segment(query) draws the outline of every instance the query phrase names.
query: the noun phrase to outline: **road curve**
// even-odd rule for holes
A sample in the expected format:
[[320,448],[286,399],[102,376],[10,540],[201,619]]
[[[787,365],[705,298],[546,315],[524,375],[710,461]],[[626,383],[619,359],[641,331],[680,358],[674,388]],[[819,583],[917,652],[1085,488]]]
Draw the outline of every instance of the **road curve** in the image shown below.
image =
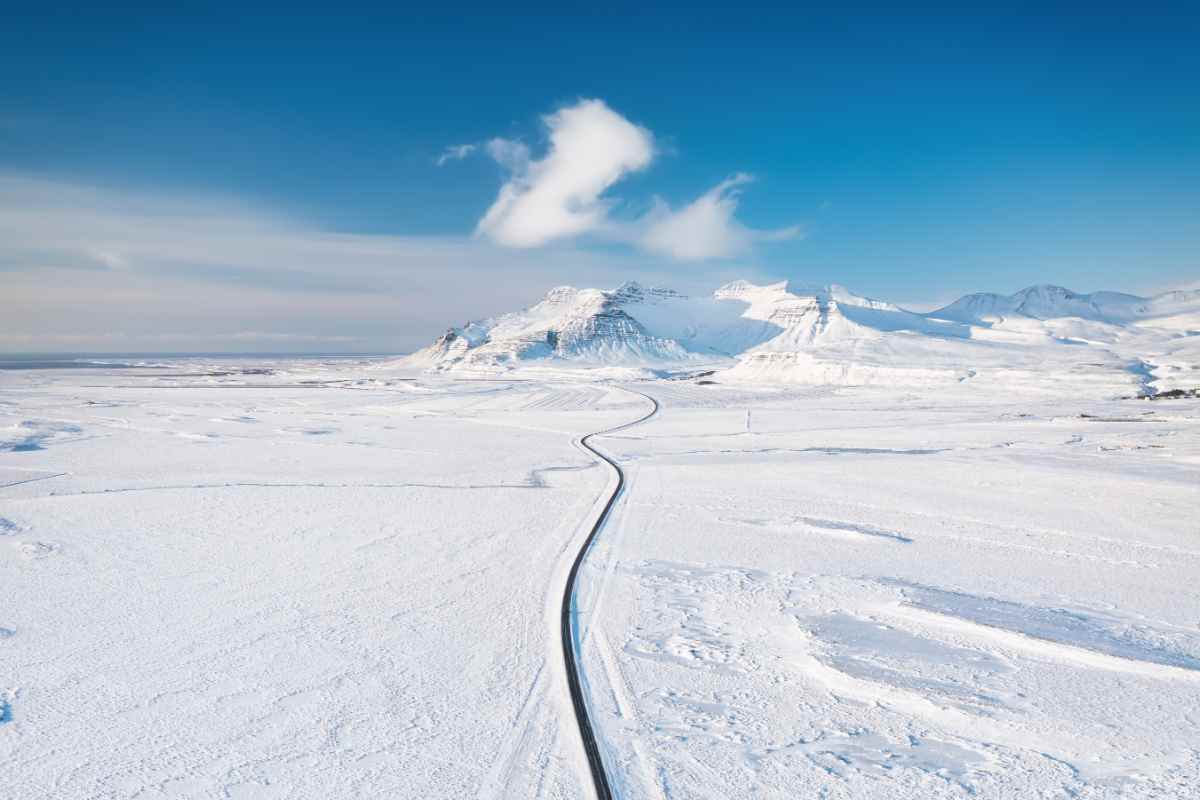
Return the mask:
[[617,483],[575,558],[568,575],[563,595],[561,611],[561,627],[562,647],[571,698],[582,742],[588,761],[597,800],[612,800],[613,795],[603,763],[592,723],[588,715],[575,647],[573,606],[578,572],[590,548],[610,514],[625,485],[624,473],[615,461],[589,443],[590,438],[614,433],[643,423],[659,412],[659,403],[651,396],[628,389],[623,389],[651,401],[653,407],[647,414],[633,421],[611,428],[585,435],[580,441],[581,446],[610,466],[617,476]]

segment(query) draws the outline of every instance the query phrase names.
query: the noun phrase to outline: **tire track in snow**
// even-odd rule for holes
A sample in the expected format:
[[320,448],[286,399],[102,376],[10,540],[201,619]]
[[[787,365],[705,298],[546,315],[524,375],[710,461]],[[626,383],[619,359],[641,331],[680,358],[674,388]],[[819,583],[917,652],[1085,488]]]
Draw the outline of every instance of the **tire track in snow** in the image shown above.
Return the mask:
[[645,422],[659,412],[659,402],[651,396],[628,389],[622,389],[651,401],[653,407],[648,413],[630,422],[611,428],[587,434],[580,439],[580,445],[612,468],[617,476],[617,483],[576,556],[569,572],[564,590],[561,611],[561,634],[563,654],[573,708],[598,800],[612,800],[613,796],[608,777],[605,771],[593,725],[589,717],[577,657],[578,640],[574,623],[576,584],[579,570],[591,546],[607,520],[625,485],[625,474],[614,460],[590,444],[591,438],[619,432]]

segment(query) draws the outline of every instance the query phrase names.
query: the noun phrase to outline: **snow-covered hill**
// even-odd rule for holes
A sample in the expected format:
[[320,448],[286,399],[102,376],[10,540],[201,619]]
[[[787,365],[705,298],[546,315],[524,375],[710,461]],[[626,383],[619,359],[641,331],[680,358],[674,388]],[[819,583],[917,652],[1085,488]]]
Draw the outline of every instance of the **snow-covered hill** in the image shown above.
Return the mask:
[[1080,294],[1053,285],[1034,286],[1012,295],[972,294],[929,314],[913,313],[893,304],[856,295],[843,287],[797,288],[786,282],[764,285],[735,280],[705,297],[690,297],[664,288],[647,288],[631,281],[613,290],[557,287],[530,308],[450,329],[428,347],[406,358],[404,364],[439,371],[503,371],[525,367],[633,367],[665,371],[702,368],[715,370],[721,382],[739,382],[930,385],[963,382],[1049,388],[1079,387],[1099,391],[1150,391],[1200,382],[1200,291],[1179,291],[1148,298],[1112,292]]
[[1074,318],[1117,324],[1158,321],[1180,315],[1190,317],[1192,327],[1200,329],[1200,291],[1176,291],[1149,298],[1113,292],[1098,292],[1082,295],[1054,285],[1037,285],[1008,296],[986,293],[967,295],[930,315],[939,318],[966,322],[991,324],[1015,316],[1044,320]]
[[684,299],[669,290],[655,289],[645,290],[637,284],[629,283],[613,291],[562,286],[551,290],[539,302],[525,310],[449,329],[431,345],[410,357],[411,362],[437,369],[464,368],[504,368],[535,360],[554,359],[588,363],[619,364],[669,363],[688,360],[693,355],[672,337],[652,334],[645,325],[626,311],[627,306],[650,306]]

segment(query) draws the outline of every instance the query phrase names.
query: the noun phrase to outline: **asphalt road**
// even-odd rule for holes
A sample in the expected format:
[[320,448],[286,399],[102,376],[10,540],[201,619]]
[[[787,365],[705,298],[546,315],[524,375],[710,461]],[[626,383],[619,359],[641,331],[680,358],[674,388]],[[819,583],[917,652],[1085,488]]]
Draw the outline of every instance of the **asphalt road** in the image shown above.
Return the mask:
[[561,627],[562,647],[571,698],[582,742],[584,747],[598,800],[612,800],[613,795],[603,763],[592,723],[588,715],[574,642],[574,598],[578,572],[592,544],[606,522],[625,485],[625,474],[614,460],[590,444],[591,438],[614,433],[643,423],[659,412],[659,403],[652,396],[626,389],[650,401],[654,406],[647,414],[628,423],[586,435],[580,441],[582,447],[609,465],[617,475],[617,483],[572,564],[564,590],[561,612]]

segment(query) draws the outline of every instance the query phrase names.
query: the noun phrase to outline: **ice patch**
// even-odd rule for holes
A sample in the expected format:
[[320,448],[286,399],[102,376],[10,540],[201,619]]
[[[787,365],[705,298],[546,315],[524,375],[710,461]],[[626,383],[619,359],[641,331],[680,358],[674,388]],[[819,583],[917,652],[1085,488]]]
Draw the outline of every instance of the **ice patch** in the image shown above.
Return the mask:
[[880,582],[901,588],[910,607],[1037,639],[1119,658],[1190,670],[1200,670],[1200,634],[1180,630],[1168,631],[1107,614],[1037,606],[944,590],[896,579],[884,579]]
[[809,619],[802,619],[801,623],[817,640],[814,656],[828,666],[854,678],[938,696],[953,705],[966,708],[1003,705],[1002,699],[986,691],[986,682],[994,676],[1013,671],[1009,663],[991,653],[945,644],[936,640],[918,636],[886,624],[840,612],[836,612]]
[[17,452],[35,451],[44,449],[44,443],[50,440],[62,438],[81,432],[81,428],[75,424],[42,420],[27,420],[0,429],[0,451]]
[[220,424],[249,425],[258,424],[259,420],[253,416],[245,415],[238,416],[209,418],[209,422]]
[[882,529],[867,525],[830,520],[826,520],[800,516],[799,520],[808,526],[820,529],[835,531],[844,531],[863,535],[895,540],[904,543],[911,543],[913,539],[896,532]]
[[907,544],[912,543],[912,539],[900,533],[863,524],[834,520],[829,520],[797,515],[786,515],[788,516],[747,518],[737,517],[722,517],[720,521],[736,524],[766,527],[790,527],[801,525],[823,532],[857,535],[880,538]]
[[[796,448],[776,447],[728,449],[693,449],[669,452],[669,456],[719,455],[745,456],[749,455],[804,454],[816,454],[832,456],[849,455],[913,455],[917,456],[932,455],[948,452],[950,448],[881,448],[817,446]],[[628,456],[631,461],[640,456]]]
[[23,529],[16,523],[4,517],[0,517],[0,536],[8,536],[17,534]]

